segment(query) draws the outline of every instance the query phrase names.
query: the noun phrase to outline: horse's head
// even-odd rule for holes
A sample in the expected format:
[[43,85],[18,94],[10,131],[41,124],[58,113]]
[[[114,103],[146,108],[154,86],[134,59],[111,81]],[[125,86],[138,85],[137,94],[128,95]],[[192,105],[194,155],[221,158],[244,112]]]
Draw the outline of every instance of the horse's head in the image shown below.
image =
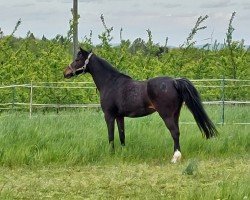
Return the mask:
[[77,55],[75,60],[68,66],[65,68],[64,73],[64,77],[66,78],[70,78],[76,75],[83,74],[87,72],[88,71],[88,67],[87,66],[92,55],[92,53],[84,50],[81,47]]

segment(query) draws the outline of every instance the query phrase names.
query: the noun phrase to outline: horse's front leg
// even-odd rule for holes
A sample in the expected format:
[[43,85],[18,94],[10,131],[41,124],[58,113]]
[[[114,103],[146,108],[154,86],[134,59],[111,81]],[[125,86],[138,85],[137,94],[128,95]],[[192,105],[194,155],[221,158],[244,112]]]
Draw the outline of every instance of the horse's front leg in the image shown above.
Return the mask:
[[107,125],[108,131],[108,135],[110,147],[111,152],[112,151],[114,151],[114,125],[115,117],[114,117],[108,113],[105,113],[105,120]]
[[125,146],[125,136],[124,121],[124,117],[117,117],[116,119],[118,128],[120,141],[122,146]]

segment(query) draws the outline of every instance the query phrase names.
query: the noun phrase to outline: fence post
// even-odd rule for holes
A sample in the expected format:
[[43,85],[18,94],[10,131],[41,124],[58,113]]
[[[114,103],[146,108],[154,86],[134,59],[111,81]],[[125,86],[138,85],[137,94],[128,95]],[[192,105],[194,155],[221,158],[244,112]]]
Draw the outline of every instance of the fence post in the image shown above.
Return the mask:
[[33,84],[31,80],[30,91],[30,101],[29,112],[29,116],[31,119],[32,115],[32,108],[33,94]]
[[73,0],[73,13],[72,11],[73,15],[73,60],[75,59],[77,55],[78,43],[78,17],[79,19],[78,12],[78,0]]
[[222,92],[221,96],[222,106],[221,120],[221,124],[224,125],[225,119],[225,76],[223,75],[221,83],[221,91],[222,89],[221,93]]
[[13,87],[12,94],[12,112],[14,110],[15,102],[15,95],[16,91],[15,86],[16,85],[13,85],[12,89]]

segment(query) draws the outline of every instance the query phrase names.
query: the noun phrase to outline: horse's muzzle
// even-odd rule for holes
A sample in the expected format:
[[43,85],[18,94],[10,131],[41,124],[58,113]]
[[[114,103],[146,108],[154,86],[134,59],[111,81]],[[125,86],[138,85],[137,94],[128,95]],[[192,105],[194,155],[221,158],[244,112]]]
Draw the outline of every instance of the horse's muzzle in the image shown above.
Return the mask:
[[68,67],[67,66],[63,73],[64,77],[64,78],[68,78],[68,79],[72,77],[73,75],[73,74],[72,70]]

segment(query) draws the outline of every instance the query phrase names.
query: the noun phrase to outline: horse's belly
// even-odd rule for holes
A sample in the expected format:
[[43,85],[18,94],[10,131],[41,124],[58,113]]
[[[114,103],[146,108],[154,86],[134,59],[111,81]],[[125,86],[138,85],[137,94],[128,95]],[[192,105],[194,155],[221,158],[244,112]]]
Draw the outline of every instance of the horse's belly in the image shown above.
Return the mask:
[[141,117],[146,116],[155,112],[155,109],[151,108],[138,108],[140,109],[136,109],[134,110],[129,112],[129,111],[124,113],[124,116],[127,117],[135,118],[136,117]]

